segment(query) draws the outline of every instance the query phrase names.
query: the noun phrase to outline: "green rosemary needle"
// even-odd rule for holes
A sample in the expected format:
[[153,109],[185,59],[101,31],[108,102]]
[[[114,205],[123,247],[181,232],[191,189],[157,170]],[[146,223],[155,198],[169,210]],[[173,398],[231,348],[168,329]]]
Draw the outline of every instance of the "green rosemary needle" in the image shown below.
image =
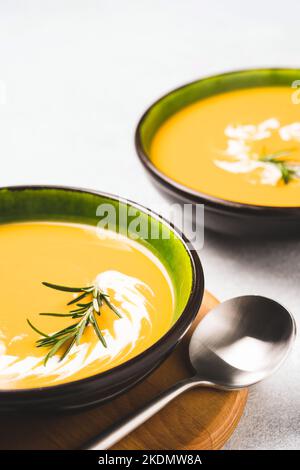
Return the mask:
[[[121,319],[121,315],[113,304],[109,301],[109,295],[104,292],[95,285],[84,287],[70,287],[58,285],[46,282],[41,283],[46,287],[60,291],[74,293],[78,294],[76,298],[71,300],[67,305],[75,305],[75,308],[66,313],[39,313],[43,316],[64,317],[69,317],[73,319],[80,320],[63,329],[49,335],[41,331],[33,325],[29,319],[26,320],[31,328],[42,337],[36,341],[37,348],[44,347],[50,349],[45,357],[44,364],[46,365],[48,360],[56,354],[61,348],[65,348],[63,353],[60,358],[61,362],[69,353],[75,344],[79,345],[83,334],[87,326],[91,325],[103,346],[107,347],[105,339],[97,322],[96,315],[101,316],[101,308],[105,303],[111,311]],[[80,302],[84,299],[84,303]]]
[[263,153],[259,159],[260,161],[276,165],[279,170],[281,174],[281,179],[283,180],[284,184],[288,184],[292,179],[297,178],[295,169],[293,167],[293,163],[284,159],[290,156],[290,154],[296,149],[289,149],[287,150],[283,150],[269,154]]

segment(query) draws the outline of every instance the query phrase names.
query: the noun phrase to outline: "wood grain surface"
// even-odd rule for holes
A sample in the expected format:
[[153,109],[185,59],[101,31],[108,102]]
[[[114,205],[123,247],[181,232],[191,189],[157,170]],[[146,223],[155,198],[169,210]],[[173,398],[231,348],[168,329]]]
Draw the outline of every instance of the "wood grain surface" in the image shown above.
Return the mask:
[[[190,331],[187,336],[166,361],[148,378],[125,394],[104,405],[86,411],[82,411],[70,414],[62,414],[42,416],[0,416],[2,432],[0,434],[0,449],[72,449],[79,448],[85,442],[119,418],[141,406],[158,393],[177,381],[188,376],[191,373],[187,357],[187,344]],[[187,392],[179,397],[137,430],[116,445],[113,449],[169,449],[220,449],[229,438],[237,425],[245,406],[248,394],[247,390],[227,392],[198,388]],[[206,292],[196,323],[213,307],[218,303],[212,295]]]

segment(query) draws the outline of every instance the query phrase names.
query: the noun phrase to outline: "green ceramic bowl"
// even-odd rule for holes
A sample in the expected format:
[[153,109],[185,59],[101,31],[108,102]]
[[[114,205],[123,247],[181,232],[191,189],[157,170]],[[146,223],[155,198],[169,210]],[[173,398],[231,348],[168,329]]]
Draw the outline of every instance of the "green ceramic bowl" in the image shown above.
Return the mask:
[[169,239],[137,239],[158,257],[167,269],[173,284],[175,295],[174,323],[168,332],[158,341],[145,351],[127,362],[102,373],[83,379],[60,385],[35,389],[13,390],[0,390],[0,411],[9,411],[22,409],[72,409],[98,403],[111,398],[127,389],[147,375],[163,361],[187,331],[200,308],[204,289],[204,279],[201,264],[196,252],[188,248],[186,239],[175,230],[167,221],[160,219],[141,206],[104,193],[64,187],[25,186],[27,187],[10,187],[0,189],[0,224],[10,223],[10,222],[39,220],[73,222],[95,225],[100,221],[96,214],[97,207],[104,203],[114,204],[118,215],[120,207],[127,211],[127,219],[126,226],[122,226],[122,222],[118,222],[117,232],[125,233],[132,218],[128,211],[133,207],[138,210],[141,217],[145,218],[148,224],[162,226],[170,234]]
[[135,143],[138,156],[155,184],[168,196],[184,202],[191,202],[205,205],[205,227],[218,232],[227,233],[231,235],[256,236],[260,237],[287,236],[300,233],[300,200],[299,207],[271,207],[237,203],[210,196],[206,194],[198,192],[178,183],[170,178],[153,165],[150,156],[150,148],[153,137],[164,121],[181,109],[197,101],[212,96],[234,90],[258,87],[273,86],[292,86],[293,82],[300,79],[300,69],[275,69],[256,69],[231,72],[200,79],[172,91],[161,98],[148,108],[138,123],[135,136]]

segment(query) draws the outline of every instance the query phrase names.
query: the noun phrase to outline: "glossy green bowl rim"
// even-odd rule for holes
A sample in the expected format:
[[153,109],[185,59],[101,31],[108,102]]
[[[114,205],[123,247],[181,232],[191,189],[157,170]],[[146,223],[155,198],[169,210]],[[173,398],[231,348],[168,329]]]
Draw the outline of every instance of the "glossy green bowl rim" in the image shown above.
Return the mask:
[[139,159],[150,174],[166,191],[185,200],[201,204],[205,204],[216,211],[224,211],[238,214],[242,212],[248,215],[295,218],[300,216],[300,206],[267,206],[241,203],[219,198],[197,191],[177,182],[160,171],[151,161],[149,153],[149,148],[154,135],[162,124],[171,116],[181,109],[193,103],[202,99],[235,90],[269,86],[291,86],[293,82],[300,79],[300,68],[255,68],[228,72],[221,74],[208,76],[186,84],[169,92],[153,103],[144,113],[138,123],[135,134],[135,146]]
[[[0,188],[0,225],[14,222],[31,221],[50,221],[83,223],[96,226],[95,222],[99,222],[95,209],[101,201],[108,201],[114,204],[124,204],[135,208],[150,221],[155,221],[168,229],[172,235],[171,239],[180,251],[179,255],[185,256],[189,264],[191,277],[185,305],[180,312],[169,330],[156,342],[146,350],[129,360],[104,372],[81,379],[68,382],[62,384],[46,386],[38,388],[12,389],[0,389],[0,396],[9,397],[22,394],[26,396],[36,392],[40,394],[54,390],[63,392],[69,388],[104,379],[109,376],[116,375],[131,367],[136,367],[147,356],[157,354],[159,349],[166,349],[166,345],[174,347],[181,339],[191,325],[199,310],[204,292],[204,278],[202,266],[196,251],[188,247],[189,241],[175,227],[162,217],[139,204],[120,197],[103,192],[71,187],[57,186],[31,185],[29,186],[15,186]],[[151,247],[148,240],[135,240],[145,246],[157,256],[167,269],[171,279],[174,291],[176,291],[178,279],[174,278],[174,273],[171,272],[172,266],[168,266],[155,245],[161,240],[154,240],[155,244]],[[64,197],[67,202],[74,201],[69,205],[70,213],[63,213],[65,207],[59,212],[60,201],[55,201],[56,196]],[[169,248],[167,255],[171,259],[174,252]],[[78,215],[78,211],[86,210],[86,214],[81,211]],[[88,199],[92,205],[88,206]],[[93,212],[89,212],[92,206]],[[170,240],[163,240],[164,243]],[[33,212],[30,217],[29,212]]]

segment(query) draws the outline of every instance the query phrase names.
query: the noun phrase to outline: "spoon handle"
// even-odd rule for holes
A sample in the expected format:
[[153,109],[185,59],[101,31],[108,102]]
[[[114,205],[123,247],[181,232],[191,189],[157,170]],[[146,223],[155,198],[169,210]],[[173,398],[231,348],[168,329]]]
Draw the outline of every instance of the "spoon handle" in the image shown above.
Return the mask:
[[153,399],[147,404],[110,427],[104,432],[100,434],[88,442],[83,448],[90,450],[104,450],[111,447],[159,411],[175,398],[182,393],[200,384],[199,380],[193,377],[181,381],[175,384],[167,390],[163,392]]

